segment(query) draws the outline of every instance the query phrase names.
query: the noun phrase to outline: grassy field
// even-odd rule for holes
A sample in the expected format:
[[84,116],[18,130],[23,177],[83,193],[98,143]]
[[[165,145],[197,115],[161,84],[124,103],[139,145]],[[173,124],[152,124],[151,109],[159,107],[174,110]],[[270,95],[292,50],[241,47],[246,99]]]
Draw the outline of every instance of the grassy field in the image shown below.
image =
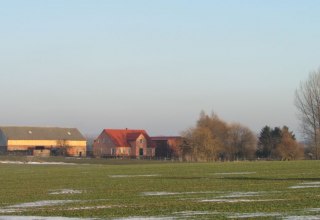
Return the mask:
[[320,161],[266,162],[193,163],[179,163],[152,161],[126,160],[65,159],[59,158],[48,158],[48,162],[64,162],[73,164],[31,164],[27,161],[40,162],[44,159],[30,158],[4,158],[0,157],[0,161],[10,160],[25,161],[20,164],[6,164],[0,163],[0,219],[11,219],[29,216],[62,216],[70,218],[99,219],[242,219],[316,219],[320,218]]

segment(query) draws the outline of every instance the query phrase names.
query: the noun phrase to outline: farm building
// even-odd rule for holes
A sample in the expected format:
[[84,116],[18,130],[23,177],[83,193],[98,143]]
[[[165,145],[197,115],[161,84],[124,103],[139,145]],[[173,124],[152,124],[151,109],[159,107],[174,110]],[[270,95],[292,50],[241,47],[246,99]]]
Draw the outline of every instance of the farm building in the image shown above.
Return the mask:
[[152,141],[149,136],[145,130],[118,129],[104,129],[102,132],[94,142],[93,147],[93,155],[97,157],[129,157],[133,158],[154,157],[155,153],[155,147]]
[[86,140],[79,130],[75,128],[68,128],[46,127],[12,127],[0,127],[0,151],[3,153],[36,155],[37,156],[61,155],[72,156],[86,156]]
[[156,145],[155,156],[158,158],[163,158],[172,159],[179,158],[181,153],[180,152],[180,146],[182,141],[182,137],[178,136],[158,136],[154,137],[151,137],[151,139],[155,144]]

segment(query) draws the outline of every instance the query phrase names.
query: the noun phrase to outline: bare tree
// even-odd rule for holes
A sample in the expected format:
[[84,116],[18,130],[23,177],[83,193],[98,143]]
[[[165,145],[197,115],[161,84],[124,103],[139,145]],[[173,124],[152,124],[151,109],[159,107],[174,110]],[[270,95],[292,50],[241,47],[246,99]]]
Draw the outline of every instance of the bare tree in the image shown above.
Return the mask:
[[210,161],[217,160],[221,146],[221,144],[218,139],[213,138],[211,131],[208,128],[198,127],[197,128],[191,129],[183,134],[185,139],[188,141],[188,144],[183,147],[182,151],[184,152],[185,158],[189,155],[189,160],[194,161]]
[[281,137],[280,142],[276,145],[275,150],[274,157],[279,159],[282,160],[289,160],[302,159],[304,156],[304,151],[302,146],[296,141],[294,136],[292,132],[290,132],[288,127],[284,126],[281,130]]
[[307,139],[311,144],[312,149],[316,159],[319,159],[320,153],[319,145],[320,139],[320,133],[319,135],[320,127],[320,69],[311,73],[310,74],[308,80],[304,82],[301,82],[299,87],[296,91],[295,96],[295,104],[298,110],[299,114],[299,118],[301,122],[302,129]]
[[182,135],[185,141],[183,145],[180,146],[185,159],[196,161],[208,161],[225,160],[248,159],[252,159],[254,156],[256,145],[256,137],[249,129],[239,124],[229,125],[215,114],[208,115],[202,112],[196,126],[185,131]]
[[193,159],[193,148],[192,137],[192,133],[193,133],[191,128],[183,132],[182,133],[182,142],[180,146],[181,158],[179,159],[187,161],[192,161]]
[[230,159],[232,160],[236,160],[240,159],[242,160],[249,159],[253,159],[256,149],[257,141],[256,137],[252,131],[248,128],[240,124],[232,124],[229,129],[228,135],[229,137],[229,141],[227,153],[230,155]]

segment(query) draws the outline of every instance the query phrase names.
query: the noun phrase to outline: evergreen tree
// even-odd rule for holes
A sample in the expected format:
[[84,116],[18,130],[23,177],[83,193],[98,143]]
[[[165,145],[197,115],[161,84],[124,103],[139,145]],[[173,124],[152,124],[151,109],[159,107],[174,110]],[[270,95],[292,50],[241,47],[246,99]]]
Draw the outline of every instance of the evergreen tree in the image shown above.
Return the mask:
[[268,126],[266,126],[261,130],[259,138],[257,156],[262,158],[275,159],[287,160],[298,159],[303,157],[303,148],[298,144],[292,131],[289,131],[289,127],[285,126],[281,129],[280,127],[276,127],[272,129]]
[[261,130],[260,135],[258,141],[258,147],[257,156],[259,157],[266,158],[270,158],[272,149],[272,131],[270,127],[268,126],[266,126]]

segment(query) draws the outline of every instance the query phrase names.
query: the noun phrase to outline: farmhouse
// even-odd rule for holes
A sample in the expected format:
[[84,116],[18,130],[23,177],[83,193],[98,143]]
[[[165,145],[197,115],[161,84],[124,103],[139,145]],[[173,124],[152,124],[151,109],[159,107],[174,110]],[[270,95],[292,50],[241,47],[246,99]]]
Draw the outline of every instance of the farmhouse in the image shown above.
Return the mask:
[[3,153],[37,155],[55,155],[78,156],[86,156],[86,140],[82,134],[75,128],[68,128],[46,127],[16,127],[13,126],[9,127],[0,127],[0,151]]
[[94,142],[93,147],[93,155],[97,157],[130,157],[134,158],[149,157],[154,157],[155,153],[155,147],[151,139],[145,130],[116,129],[104,129],[102,132]]
[[156,137],[151,137],[152,141],[154,142],[156,146],[155,155],[158,158],[163,158],[172,159],[177,158],[181,156],[180,150],[180,146],[182,141],[182,137],[180,136],[154,136]]

